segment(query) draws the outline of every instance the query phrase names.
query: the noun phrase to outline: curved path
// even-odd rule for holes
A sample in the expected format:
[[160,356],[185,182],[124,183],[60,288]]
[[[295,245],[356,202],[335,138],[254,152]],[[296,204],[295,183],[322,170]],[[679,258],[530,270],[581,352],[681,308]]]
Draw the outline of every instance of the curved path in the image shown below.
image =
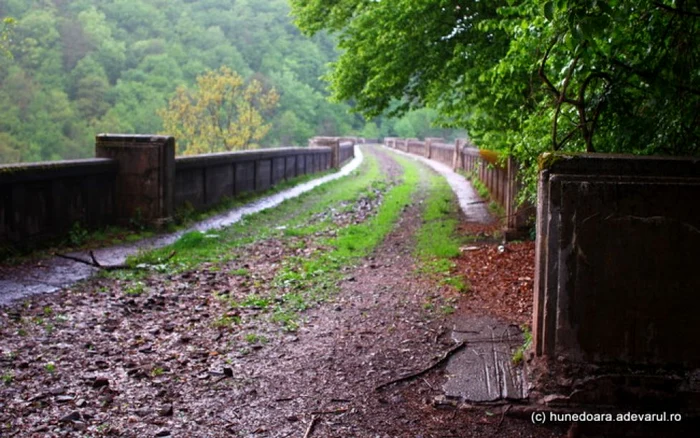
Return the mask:
[[[239,221],[245,216],[275,207],[286,200],[294,198],[323,184],[347,175],[359,167],[363,160],[363,155],[360,148],[356,146],[354,159],[347,164],[338,172],[318,178],[221,214],[211,217],[188,228],[171,234],[157,236],[128,244],[102,248],[94,250],[95,258],[105,265],[121,264],[130,256],[142,251],[166,246],[174,242],[184,234],[193,231],[203,231],[220,228],[231,225]],[[88,278],[97,272],[96,268],[57,257],[53,257],[42,260],[13,266],[0,266],[0,306],[8,305],[17,300],[33,295],[54,292]],[[88,253],[84,251],[70,253],[71,256],[89,259]]]
[[412,159],[419,161],[427,165],[444,177],[450,185],[458,200],[461,209],[466,217],[466,222],[488,224],[493,222],[494,220],[483,200],[478,195],[473,188],[470,182],[463,176],[453,171],[451,167],[436,161],[412,154],[406,153],[400,150],[386,148],[393,152]]

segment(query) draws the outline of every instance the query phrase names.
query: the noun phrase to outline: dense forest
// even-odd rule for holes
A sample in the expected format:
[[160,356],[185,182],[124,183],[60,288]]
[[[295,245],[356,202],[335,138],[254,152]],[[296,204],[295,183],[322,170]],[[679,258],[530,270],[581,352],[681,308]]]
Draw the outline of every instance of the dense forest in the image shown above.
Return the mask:
[[198,76],[225,66],[247,79],[254,79],[280,94],[277,105],[269,114],[270,131],[259,143],[263,146],[305,145],[309,137],[316,135],[360,135],[371,138],[388,135],[413,136],[450,134],[430,129],[435,112],[421,109],[398,119],[375,118],[369,121],[351,112],[348,103],[331,103],[327,98],[326,85],[322,78],[337,55],[335,39],[322,32],[311,38],[302,35],[292,22],[286,0],[73,0],[0,0],[0,18],[13,17],[4,46],[8,53],[0,55],[0,163],[67,159],[93,156],[94,135],[101,132],[124,133],[159,133],[163,131],[163,121],[159,113],[173,96],[178,86],[192,86]]

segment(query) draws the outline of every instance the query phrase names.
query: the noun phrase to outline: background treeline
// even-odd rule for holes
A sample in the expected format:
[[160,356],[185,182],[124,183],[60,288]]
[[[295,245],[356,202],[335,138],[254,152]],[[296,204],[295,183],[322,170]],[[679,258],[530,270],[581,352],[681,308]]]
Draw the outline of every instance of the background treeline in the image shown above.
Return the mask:
[[431,129],[435,113],[430,110],[419,110],[399,119],[376,118],[370,121],[350,112],[348,104],[331,103],[327,99],[326,85],[321,78],[337,56],[334,39],[323,32],[308,39],[292,24],[286,0],[36,0],[0,0],[0,18],[12,17],[16,20],[8,46],[12,57],[0,57],[0,163],[66,159],[93,156],[94,135],[101,132],[154,133],[163,131],[163,121],[156,111],[165,107],[179,85],[191,86],[199,74],[227,66],[249,79],[256,79],[279,93],[279,104],[271,114],[272,129],[260,143],[265,146],[303,145],[314,135],[360,135],[371,138],[389,135],[412,136],[450,136],[451,132]]

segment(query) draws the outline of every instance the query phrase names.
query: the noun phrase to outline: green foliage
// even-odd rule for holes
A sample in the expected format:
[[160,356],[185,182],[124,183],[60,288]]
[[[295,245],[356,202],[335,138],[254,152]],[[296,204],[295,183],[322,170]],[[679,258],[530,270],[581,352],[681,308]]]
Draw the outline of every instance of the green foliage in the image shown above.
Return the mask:
[[530,347],[532,344],[532,333],[529,326],[523,324],[522,328],[524,337],[524,344],[517,348],[513,355],[512,360],[513,364],[517,365],[521,364],[524,359],[525,353]]
[[197,85],[193,91],[179,86],[175,95],[168,103],[168,107],[158,112],[164,121],[164,134],[174,135],[178,140],[179,152],[184,155],[193,155],[205,153],[222,152],[255,148],[271,127],[264,119],[264,114],[269,113],[277,104],[279,96],[275,90],[264,90],[260,81],[253,79],[247,83],[239,74],[226,67],[222,67],[216,71],[209,71],[196,78]]
[[135,281],[125,287],[124,289],[124,293],[129,296],[138,296],[142,294],[145,290],[145,285],[143,282],[139,281]]
[[0,57],[12,58],[12,53],[9,48],[11,41],[11,36],[13,28],[15,24],[15,20],[10,17],[4,17],[0,23]]
[[255,79],[266,89],[276,89],[280,96],[278,108],[265,116],[272,129],[258,143],[265,146],[306,144],[309,137],[315,135],[345,135],[362,130],[366,121],[348,113],[348,105],[328,102],[324,83],[319,79],[337,55],[333,39],[324,33],[307,39],[292,25],[286,0],[255,1],[251,0],[194,2],[189,0],[155,1],[149,0],[25,2],[2,1],[0,21],[0,163],[83,158],[94,156],[94,135],[101,132],[154,133],[164,130],[163,121],[156,111],[165,107],[180,85],[192,89],[198,76],[225,66],[237,72],[249,83]]
[[269,341],[265,336],[254,333],[249,333],[244,336],[245,341],[250,344],[265,344],[269,342]]
[[464,127],[478,146],[511,154],[519,160],[530,196],[534,196],[537,155],[553,150],[647,154],[700,155],[700,57],[700,8],[697,3],[666,0],[554,1],[471,0],[454,5],[438,0],[415,1],[409,0],[370,2],[359,0],[291,0],[292,10],[301,29],[312,35],[324,28],[336,33],[343,53],[328,76],[335,99],[353,101],[363,114],[373,117],[385,112],[399,115],[412,108],[429,107],[438,111],[442,126]]
[[81,246],[87,239],[89,234],[87,230],[83,228],[80,222],[75,222],[71,228],[68,235],[70,244],[76,247]]

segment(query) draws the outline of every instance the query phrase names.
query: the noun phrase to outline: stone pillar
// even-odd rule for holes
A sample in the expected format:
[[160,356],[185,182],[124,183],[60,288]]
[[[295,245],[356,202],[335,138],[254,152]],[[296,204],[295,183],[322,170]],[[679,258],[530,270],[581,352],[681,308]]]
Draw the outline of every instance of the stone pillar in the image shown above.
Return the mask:
[[339,138],[331,137],[315,137],[311,140],[310,145],[320,147],[329,147],[331,150],[331,168],[336,169],[340,169],[340,145],[341,141]]
[[432,144],[437,143],[444,142],[444,138],[438,137],[428,137],[426,138],[425,139],[425,147],[426,149],[425,154],[426,158],[431,159],[432,157]]
[[160,225],[170,220],[173,212],[173,203],[175,160],[175,140],[171,136],[100,134],[96,137],[96,157],[117,160],[119,169],[116,180],[115,200],[116,208],[116,219],[118,223],[126,224],[131,220],[141,220],[148,224]]
[[455,145],[453,157],[453,170],[456,171],[460,165],[460,161],[461,149],[462,144],[460,139],[456,139],[455,141]]

